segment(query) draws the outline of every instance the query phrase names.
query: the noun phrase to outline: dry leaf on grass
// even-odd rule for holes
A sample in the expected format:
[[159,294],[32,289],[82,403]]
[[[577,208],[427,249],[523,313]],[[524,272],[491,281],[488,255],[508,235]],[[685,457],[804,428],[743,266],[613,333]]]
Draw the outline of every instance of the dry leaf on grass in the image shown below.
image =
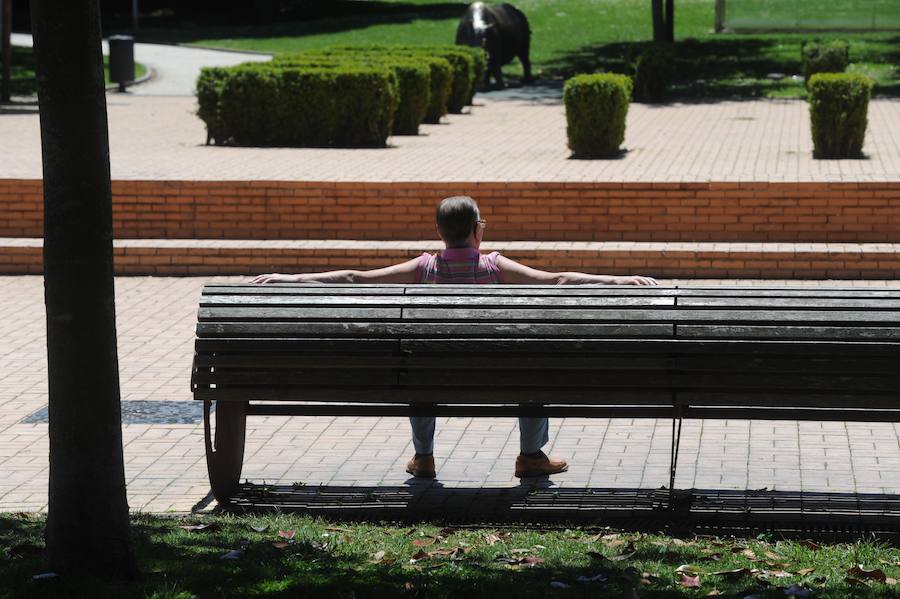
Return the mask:
[[862,580],[873,580],[884,583],[887,577],[883,571],[879,569],[866,570],[860,564],[849,569],[847,573],[850,578]]
[[678,585],[689,588],[700,588],[700,575],[693,575],[681,574],[678,580]]
[[804,576],[810,574],[816,570],[816,568],[802,568],[797,571],[797,574]]
[[216,532],[221,531],[221,526],[215,523],[211,523],[207,524],[180,525],[179,528],[189,532],[201,532],[199,531]]
[[821,545],[811,540],[803,540],[799,542],[802,546],[812,550],[817,550],[821,549]]
[[747,568],[741,568],[737,569],[718,571],[710,573],[710,575],[714,575],[721,576],[731,579],[741,578],[740,577],[752,575],[752,571]]
[[427,537],[423,538],[412,540],[412,544],[417,547],[424,547],[432,545],[436,543],[437,539],[433,537]]
[[691,564],[684,564],[675,569],[675,573],[690,574],[692,575],[700,573],[700,569],[696,566]]
[[282,538],[289,539],[293,539],[295,535],[295,531],[291,530],[279,530],[278,532],[278,536]]

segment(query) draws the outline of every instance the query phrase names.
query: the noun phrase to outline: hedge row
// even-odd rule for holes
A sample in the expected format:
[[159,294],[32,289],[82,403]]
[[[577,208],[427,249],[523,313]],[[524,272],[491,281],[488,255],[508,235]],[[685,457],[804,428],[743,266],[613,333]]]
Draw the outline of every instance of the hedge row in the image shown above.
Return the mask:
[[392,71],[379,67],[344,66],[324,68],[316,67],[286,67],[257,63],[235,67],[203,69],[197,83],[198,116],[206,122],[209,139],[220,144],[271,146],[338,146],[383,147],[389,134],[399,101],[397,77]]
[[208,140],[218,144],[312,146],[385,146],[388,135],[415,135],[421,122],[437,123],[446,112],[460,112],[473,95],[479,71],[485,68],[484,54],[480,49],[457,46],[344,46],[280,56],[268,63],[246,63],[235,67],[203,69],[197,83],[198,115],[207,125]]

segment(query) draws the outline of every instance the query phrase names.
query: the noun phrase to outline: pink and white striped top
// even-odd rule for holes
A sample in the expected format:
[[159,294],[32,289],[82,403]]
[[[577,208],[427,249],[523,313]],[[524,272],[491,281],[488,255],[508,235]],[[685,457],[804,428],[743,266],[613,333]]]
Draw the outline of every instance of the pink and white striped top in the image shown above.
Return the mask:
[[445,249],[438,254],[423,253],[420,257],[416,273],[415,283],[434,284],[501,284],[501,272],[496,263],[499,252],[483,254],[473,247]]

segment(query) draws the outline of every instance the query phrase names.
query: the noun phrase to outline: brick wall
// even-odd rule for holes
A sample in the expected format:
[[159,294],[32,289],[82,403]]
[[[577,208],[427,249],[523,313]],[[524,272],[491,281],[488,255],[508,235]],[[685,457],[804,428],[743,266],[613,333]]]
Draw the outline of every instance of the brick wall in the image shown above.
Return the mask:
[[[410,240],[435,238],[433,210],[440,197],[466,193],[477,199],[489,224],[489,240],[594,241],[884,242],[900,240],[900,182],[866,183],[414,183],[118,181],[113,183],[115,236],[119,238],[206,239],[315,239]],[[40,180],[0,180],[0,237],[42,237],[42,201]]]
[[[747,247],[743,244],[701,244],[696,248],[649,247],[645,244],[636,244],[631,248],[528,248],[525,243],[509,243],[501,248],[507,256],[533,267],[554,271],[577,271],[614,274],[645,274],[664,278],[852,279],[899,279],[900,275],[900,254],[888,247],[870,247],[847,251],[819,244],[789,244],[777,250]],[[432,242],[421,242],[415,247],[387,247],[373,242],[342,248],[325,243],[279,248],[257,246],[250,242],[229,247],[206,243],[186,243],[180,246],[141,247],[118,241],[114,250],[116,273],[122,275],[249,275],[267,272],[314,272],[338,269],[371,269],[406,260],[419,255],[423,250],[434,251],[440,246]],[[27,244],[0,246],[0,274],[40,274],[42,270],[41,240],[29,240]],[[489,244],[485,244],[485,251],[495,249]]]

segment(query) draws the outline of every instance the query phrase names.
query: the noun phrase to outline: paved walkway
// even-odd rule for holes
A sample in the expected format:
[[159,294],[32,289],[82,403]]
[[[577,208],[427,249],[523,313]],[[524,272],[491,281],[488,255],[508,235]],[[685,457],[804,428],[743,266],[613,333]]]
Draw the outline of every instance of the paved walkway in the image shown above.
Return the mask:
[[[190,398],[189,383],[196,305],[205,278],[131,278],[117,278],[118,325],[126,468],[130,506],[136,511],[185,511],[208,501],[200,406]],[[885,424],[741,421],[686,422],[677,485],[681,488],[750,489],[876,493],[900,493],[900,424]],[[259,417],[250,419],[244,476],[255,482],[362,487],[406,488],[405,461],[411,453],[408,423],[402,418],[369,418]],[[0,475],[0,511],[45,510],[47,498],[48,456],[46,413],[47,393],[42,278],[33,276],[0,277],[5,300],[0,307]],[[551,451],[571,459],[571,472],[552,478],[561,490],[590,487],[654,489],[666,483],[671,432],[669,420],[585,419],[552,420]],[[518,484],[511,474],[518,441],[513,419],[440,419],[437,434],[438,484],[451,489],[510,489]],[[884,282],[862,282],[852,285],[883,286]],[[750,284],[746,281],[718,282],[714,284]],[[832,284],[812,281],[806,285]]]
[[[151,69],[152,77],[149,81],[130,87],[127,93],[131,95],[144,96],[193,96],[197,78],[202,67],[207,66],[232,66],[243,62],[270,60],[270,55],[261,54],[211,50],[171,45],[136,43],[134,48],[135,60]],[[34,43],[30,34],[12,34],[12,45],[31,47]],[[103,54],[108,54],[108,43],[103,41]]]
[[[188,97],[141,97],[113,93],[108,97],[112,176],[117,179],[182,180],[421,181],[626,181],[630,182],[753,181],[900,181],[900,100],[873,100],[864,160],[826,161],[813,160],[806,103],[799,101],[756,101],[654,106],[634,104],[629,111],[624,157],[616,160],[572,160],[566,146],[564,107],[556,101],[478,98],[471,114],[449,115],[441,125],[423,125],[419,136],[392,137],[388,149],[331,149],[207,147],[204,123],[196,116],[196,100]],[[39,123],[35,106],[0,112],[0,178],[41,178]]]

